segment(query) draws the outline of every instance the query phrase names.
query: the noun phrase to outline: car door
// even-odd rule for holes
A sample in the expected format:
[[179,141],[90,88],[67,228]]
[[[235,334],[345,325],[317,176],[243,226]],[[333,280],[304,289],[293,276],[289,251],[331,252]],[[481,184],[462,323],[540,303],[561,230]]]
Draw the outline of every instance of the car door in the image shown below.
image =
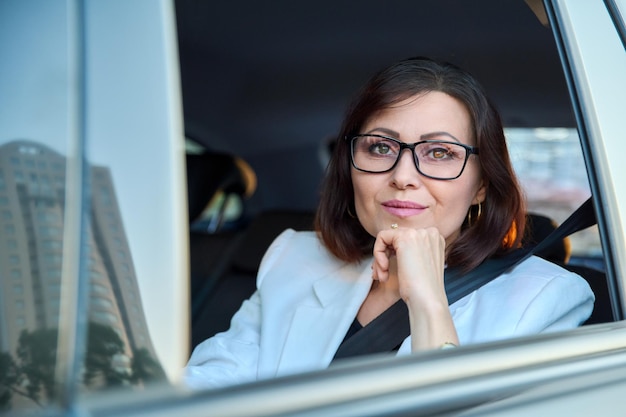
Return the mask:
[[[36,9],[24,2],[4,2],[0,8],[2,60],[2,120],[0,203],[3,207],[2,296],[2,411],[15,415],[161,416],[344,415],[559,415],[620,414],[620,400],[626,386],[626,327],[624,323],[624,216],[626,197],[620,188],[624,150],[619,124],[625,88],[624,1],[547,0],[545,13],[557,40],[575,113],[599,222],[613,312],[620,322],[581,327],[572,331],[417,354],[402,358],[376,357],[352,360],[321,371],[206,392],[190,392],[177,383],[187,350],[186,261],[187,255],[183,171],[183,133],[177,83],[172,4],[168,2],[39,2]],[[48,88],[62,94],[49,96]]]

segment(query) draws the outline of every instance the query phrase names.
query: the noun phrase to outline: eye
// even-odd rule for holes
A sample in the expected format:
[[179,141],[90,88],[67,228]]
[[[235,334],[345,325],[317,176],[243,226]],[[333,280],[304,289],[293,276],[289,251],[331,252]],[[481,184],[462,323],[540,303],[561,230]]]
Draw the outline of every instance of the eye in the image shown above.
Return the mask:
[[433,159],[438,160],[444,159],[448,157],[452,157],[453,156],[449,150],[444,148],[433,148],[429,150],[428,155],[430,157]]
[[370,153],[372,153],[382,155],[386,155],[391,153],[392,151],[390,146],[386,143],[382,142],[378,142],[371,145],[369,148]]
[[419,157],[425,161],[439,162],[459,160],[464,158],[464,148],[458,145],[449,143],[433,142],[422,144],[419,150]]
[[388,157],[395,156],[399,153],[399,148],[398,144],[390,140],[386,140],[383,138],[371,136],[367,137],[363,137],[360,141],[358,146],[364,151],[371,157]]

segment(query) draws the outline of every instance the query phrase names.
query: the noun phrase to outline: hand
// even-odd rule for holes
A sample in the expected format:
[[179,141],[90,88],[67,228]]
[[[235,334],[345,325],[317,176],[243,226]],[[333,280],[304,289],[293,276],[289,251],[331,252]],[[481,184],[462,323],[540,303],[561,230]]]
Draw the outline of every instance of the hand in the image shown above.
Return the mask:
[[380,281],[382,285],[397,283],[399,294],[408,306],[411,329],[412,351],[441,347],[447,341],[458,345],[458,337],[449,310],[444,281],[445,251],[445,240],[436,228],[417,229],[405,228],[382,230],[378,233],[373,250],[374,261],[372,266],[373,278]]
[[400,295],[405,302],[430,302],[434,297],[441,301],[443,297],[447,306],[447,298],[445,298],[445,288],[443,282],[443,274],[445,262],[445,240],[435,227],[423,229],[401,228],[384,230],[378,233],[374,246],[373,277],[383,283],[387,282],[391,275],[395,279],[397,278]]

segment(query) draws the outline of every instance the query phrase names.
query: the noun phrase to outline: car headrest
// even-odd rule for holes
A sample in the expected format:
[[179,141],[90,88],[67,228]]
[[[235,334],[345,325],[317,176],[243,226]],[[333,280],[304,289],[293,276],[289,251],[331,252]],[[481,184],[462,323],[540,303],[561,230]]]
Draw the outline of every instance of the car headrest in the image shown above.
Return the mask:
[[[533,213],[527,213],[526,234],[522,242],[522,246],[533,246],[540,242],[553,231],[557,228],[556,222],[550,218],[545,216]],[[571,249],[569,239],[566,238],[537,253],[537,255],[547,260],[558,263],[565,263],[569,260]]]
[[200,154],[187,154],[186,158],[187,170],[188,211],[190,223],[197,219],[216,193],[220,190],[227,194],[236,194],[244,198],[249,198],[255,191],[257,182],[255,173],[249,165],[241,159],[228,154],[209,152]]

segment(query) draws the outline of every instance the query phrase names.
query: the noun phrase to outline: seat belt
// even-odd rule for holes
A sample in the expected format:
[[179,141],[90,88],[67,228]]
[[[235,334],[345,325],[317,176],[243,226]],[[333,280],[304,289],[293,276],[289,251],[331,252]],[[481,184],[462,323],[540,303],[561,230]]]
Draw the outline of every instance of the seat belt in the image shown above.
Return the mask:
[[[476,290],[530,257],[537,254],[559,241],[574,233],[596,224],[596,219],[591,196],[556,229],[535,246],[528,248],[522,248],[511,252],[501,257],[487,259],[471,271],[464,273],[458,268],[447,268],[444,272],[444,280],[447,297],[450,305]],[[336,353],[334,359],[391,351],[402,343],[410,334],[410,326],[407,307],[403,300],[399,300],[394,305],[342,343]]]
[[447,268],[444,276],[446,292],[450,305],[474,291],[533,255],[539,254],[547,248],[574,233],[592,226],[597,223],[593,206],[592,198],[590,197],[558,227],[535,246],[528,248],[521,248],[501,257],[487,259],[476,268],[464,274],[457,268]]

